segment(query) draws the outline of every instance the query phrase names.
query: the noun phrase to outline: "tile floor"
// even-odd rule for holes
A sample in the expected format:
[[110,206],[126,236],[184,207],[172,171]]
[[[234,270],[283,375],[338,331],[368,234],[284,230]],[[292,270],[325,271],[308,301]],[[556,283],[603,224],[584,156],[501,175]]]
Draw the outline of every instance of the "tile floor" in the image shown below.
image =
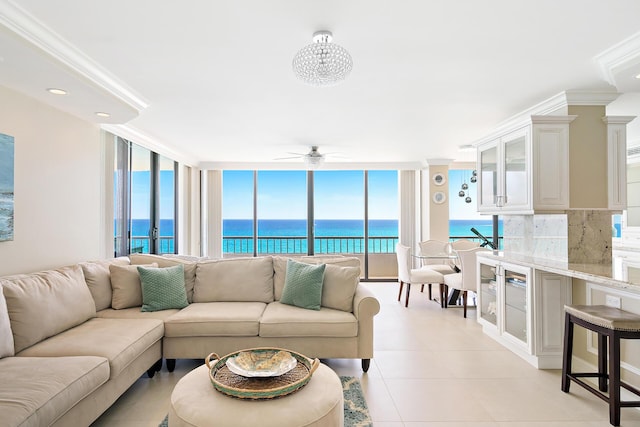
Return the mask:
[[[339,374],[360,377],[375,427],[501,427],[505,426],[524,427],[609,427],[607,404],[574,384],[569,395],[560,392],[560,372],[536,369],[483,334],[474,318],[476,310],[470,310],[470,318],[464,319],[459,308],[442,309],[436,303],[428,301],[426,295],[414,291],[408,308],[397,302],[397,283],[367,283],[381,303],[381,310],[375,319],[375,355],[368,373],[362,374],[359,361],[340,359],[324,361]],[[143,376],[107,411],[95,422],[93,426],[156,427],[167,413],[172,389],[181,376],[202,363],[198,360],[179,360],[173,374],[164,369],[152,379]],[[625,427],[640,426],[640,410],[623,407],[621,425]]]

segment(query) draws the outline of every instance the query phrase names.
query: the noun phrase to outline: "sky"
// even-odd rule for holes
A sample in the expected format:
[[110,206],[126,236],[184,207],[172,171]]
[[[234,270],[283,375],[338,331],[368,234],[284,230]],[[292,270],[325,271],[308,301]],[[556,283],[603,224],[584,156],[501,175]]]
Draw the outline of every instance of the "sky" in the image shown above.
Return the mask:
[[[362,219],[364,215],[364,171],[314,171],[314,210],[316,219]],[[307,219],[307,171],[258,171],[258,217],[262,219]],[[253,171],[224,171],[223,180],[223,217],[227,219],[251,219],[253,215]],[[398,194],[397,171],[369,171],[369,219],[398,219]]]
[[[364,215],[363,171],[314,171],[315,219],[362,219]],[[307,206],[306,194],[307,188],[307,171],[258,171],[258,217],[262,219],[307,219]],[[223,219],[251,219],[253,215],[253,171],[243,171],[227,170],[223,176]],[[397,219],[399,214],[397,171],[369,171],[369,219]],[[449,170],[449,199],[450,219],[488,219],[476,212],[477,194],[477,184],[470,182],[471,170]],[[149,171],[134,171],[132,181],[132,219],[149,218]],[[173,218],[173,171],[161,170],[160,218]],[[459,197],[458,193],[463,183],[469,185],[464,197]],[[465,196],[472,197],[472,203],[465,203]]]
[[0,133],[0,192],[13,192],[14,188],[14,137]]
[[[364,215],[363,171],[320,171],[314,173],[315,219],[362,219]],[[258,171],[258,217],[262,219],[306,219],[307,206],[306,195],[307,171]],[[253,171],[224,171],[223,180],[223,219],[251,219],[253,215]],[[369,219],[397,219],[399,214],[397,171],[369,171]],[[488,219],[476,212],[477,204],[477,184],[469,182],[473,171],[467,170],[449,170],[449,197],[450,219]],[[463,183],[468,185],[464,198],[458,195]],[[472,197],[472,203],[465,203],[465,196]]]
[[[131,219],[148,219],[150,215],[150,172],[148,171],[136,171],[132,172],[131,192],[132,192],[131,203]],[[173,189],[174,181],[174,172],[171,170],[160,170],[160,219],[170,219],[174,217],[174,193]]]

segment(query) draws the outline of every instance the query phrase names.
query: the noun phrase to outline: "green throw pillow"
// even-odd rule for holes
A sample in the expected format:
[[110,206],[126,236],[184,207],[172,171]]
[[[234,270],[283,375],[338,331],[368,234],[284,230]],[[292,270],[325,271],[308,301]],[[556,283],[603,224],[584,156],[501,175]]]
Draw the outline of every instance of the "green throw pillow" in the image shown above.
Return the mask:
[[184,268],[182,264],[170,267],[162,268],[145,267],[137,266],[142,287],[142,298],[143,302],[141,312],[147,312],[169,309],[180,309],[188,306],[184,277]]
[[308,309],[316,310],[320,310],[322,295],[322,289],[325,264],[313,265],[296,262],[290,259],[287,262],[285,282],[280,302],[286,304]]

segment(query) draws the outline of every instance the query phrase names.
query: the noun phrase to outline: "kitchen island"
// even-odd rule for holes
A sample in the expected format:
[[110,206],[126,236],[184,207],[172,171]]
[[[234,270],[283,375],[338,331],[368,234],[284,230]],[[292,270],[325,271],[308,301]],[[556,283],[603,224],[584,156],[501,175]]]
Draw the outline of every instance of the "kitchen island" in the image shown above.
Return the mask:
[[[539,369],[560,369],[562,364],[564,304],[607,304],[640,314],[640,258],[629,254],[619,255],[614,254],[612,264],[578,264],[499,251],[477,253],[478,281],[478,321],[483,325],[483,331]],[[595,349],[590,335],[577,337],[584,351],[575,354],[590,363]],[[640,356],[638,356],[634,361],[634,366],[640,366]]]

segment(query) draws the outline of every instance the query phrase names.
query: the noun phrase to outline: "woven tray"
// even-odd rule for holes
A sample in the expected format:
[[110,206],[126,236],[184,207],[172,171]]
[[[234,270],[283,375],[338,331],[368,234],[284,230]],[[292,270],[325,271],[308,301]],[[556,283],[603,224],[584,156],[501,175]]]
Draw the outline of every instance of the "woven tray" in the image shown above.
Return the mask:
[[279,351],[284,349],[272,348],[256,348],[233,352],[221,358],[213,352],[204,360],[209,372],[209,377],[215,389],[222,393],[236,398],[257,400],[274,398],[290,394],[305,386],[320,363],[317,358],[312,360],[298,353],[288,350],[283,350],[289,352],[298,362],[294,368],[283,375],[271,377],[255,377],[249,378],[238,375],[230,371],[226,364],[227,359],[234,357],[242,351],[255,351],[259,352],[270,351]]

